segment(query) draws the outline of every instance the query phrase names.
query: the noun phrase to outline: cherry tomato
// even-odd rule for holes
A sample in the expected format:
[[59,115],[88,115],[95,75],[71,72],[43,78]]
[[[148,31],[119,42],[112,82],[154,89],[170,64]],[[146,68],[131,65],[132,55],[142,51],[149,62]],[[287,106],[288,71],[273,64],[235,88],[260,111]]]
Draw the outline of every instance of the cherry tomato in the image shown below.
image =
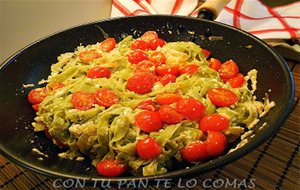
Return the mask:
[[149,60],[153,62],[158,66],[159,65],[161,65],[165,63],[166,59],[165,55],[161,52],[155,51],[157,52],[154,52],[150,55]]
[[203,161],[208,158],[207,148],[207,144],[204,142],[197,141],[199,142],[194,142],[189,144],[180,151],[182,152],[180,152],[183,159],[189,162],[199,162]]
[[81,52],[80,52],[78,56],[79,56],[80,61],[84,63],[89,63],[100,57],[101,57],[101,53],[100,55],[96,50],[89,50]]
[[53,82],[49,83],[47,87],[50,87],[51,90],[54,91],[65,86],[63,83],[62,83]]
[[149,31],[145,32],[141,37],[141,40],[148,42],[150,42],[158,38],[158,34],[154,31]]
[[105,40],[100,44],[100,49],[104,52],[109,52],[115,48],[116,46],[116,40],[113,38],[109,38]]
[[147,60],[142,60],[144,61],[139,62],[136,66],[134,70],[134,73],[144,72],[149,73],[156,74],[156,68],[155,70],[156,64],[151,61]]
[[208,134],[206,142],[207,144],[207,151],[209,156],[218,156],[224,153],[225,150],[227,145],[227,140],[226,136],[222,133],[214,131],[208,131]]
[[137,105],[137,108],[145,110],[153,111],[157,111],[157,108],[152,100],[145,100],[141,102]]
[[177,75],[179,71],[179,69],[178,65],[160,65],[162,66],[157,66],[156,69],[156,71],[159,76],[163,76],[168,74]]
[[208,90],[208,96],[211,102],[215,105],[220,107],[224,107],[229,106],[235,104],[238,100],[238,98],[236,94],[230,90],[223,88],[213,88]]
[[188,65],[181,69],[180,68],[179,74],[181,75],[186,73],[189,74],[193,74],[197,72],[199,70],[200,66],[195,64],[190,64],[192,65]]
[[128,166],[124,164],[119,163],[119,161],[111,159],[107,159],[109,160],[104,160],[100,162],[96,165],[96,169],[98,173],[99,174],[103,176],[110,177],[114,177],[119,176],[124,173],[127,169]]
[[222,132],[228,129],[230,124],[229,119],[228,119],[225,117],[218,114],[211,114],[203,116],[199,122],[199,129],[203,131],[203,132],[212,131]]
[[242,86],[243,86],[243,85],[246,81],[244,76],[240,73],[238,75],[234,77],[227,80],[226,82],[230,82],[229,83],[232,88],[238,88]]
[[168,124],[176,124],[181,122],[184,118],[184,116],[177,112],[175,109],[168,105],[165,105],[161,106],[158,112],[162,121]]
[[157,112],[150,111],[146,110],[146,111],[139,112],[135,117],[135,122],[138,127],[142,130],[149,133],[150,132],[152,132],[160,130],[162,128],[163,124],[159,115]]
[[108,68],[97,66],[95,67],[94,67],[88,70],[87,75],[88,78],[93,78],[91,79],[98,78],[109,78],[111,76],[111,72]]
[[138,141],[136,145],[136,151],[139,157],[145,160],[151,159],[155,159],[156,158],[162,153],[162,149],[160,145],[156,142],[154,138],[148,137],[144,139]]
[[155,50],[159,47],[163,47],[166,43],[163,39],[159,38],[158,38],[156,39],[155,39],[151,42],[149,42],[150,46],[151,51],[152,50]]
[[162,93],[164,94],[159,94],[156,98],[156,102],[161,105],[168,105],[173,103],[176,102],[182,98],[182,96],[178,94],[174,93]]
[[150,48],[150,46],[149,42],[145,42],[147,41],[136,39],[138,40],[136,40],[132,43],[131,48],[133,50],[139,50],[137,49],[142,50],[146,50]]
[[36,88],[30,91],[28,95],[28,101],[32,104],[38,104],[42,102],[46,97],[47,95],[47,91],[45,87],[41,87],[43,88]]
[[219,74],[222,79],[224,78],[226,79],[235,77],[239,72],[239,69],[237,65],[233,60],[229,60],[222,64],[219,70]]
[[208,61],[209,63],[209,67],[215,70],[216,71],[218,71],[220,68],[222,64],[221,63],[218,59],[212,58]]
[[129,78],[127,82],[127,88],[132,91],[139,94],[145,94],[151,92],[153,86],[156,80],[156,76],[150,73],[136,73],[136,74]]
[[39,104],[35,104],[31,106],[33,107],[32,108],[37,112],[38,112],[39,106]]
[[197,120],[201,119],[204,115],[205,111],[205,107],[200,101],[190,98],[183,98],[179,100],[178,99],[176,106],[177,111],[185,116],[185,118],[189,119],[190,120]]
[[170,74],[168,74],[164,75],[163,77],[161,77],[159,81],[165,86],[165,85],[169,83],[173,83],[176,82],[176,78],[178,78],[174,75]]
[[136,64],[144,60],[148,60],[148,58],[147,54],[140,50],[135,50],[137,51],[134,51],[128,55],[128,61],[133,64]]
[[82,92],[76,92],[72,95],[71,102],[76,109],[81,110],[87,110],[92,108],[96,102],[95,101],[94,93]]
[[207,59],[211,53],[209,53],[211,52],[206,49],[202,49],[202,51]]
[[119,99],[115,92],[111,90],[105,89],[98,89],[95,93],[95,97],[96,103],[100,105],[105,107],[106,108],[111,106],[119,102]]

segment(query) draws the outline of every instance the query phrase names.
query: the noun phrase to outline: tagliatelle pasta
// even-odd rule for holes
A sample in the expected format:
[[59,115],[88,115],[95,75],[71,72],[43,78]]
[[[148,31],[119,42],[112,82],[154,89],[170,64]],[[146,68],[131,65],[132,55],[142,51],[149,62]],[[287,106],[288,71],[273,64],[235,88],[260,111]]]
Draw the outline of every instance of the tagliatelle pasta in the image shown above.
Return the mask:
[[[32,90],[29,94],[29,101],[37,111],[35,120],[32,124],[36,132],[43,131],[59,146],[68,150],[58,155],[63,158],[75,159],[84,155],[89,157],[101,176],[111,176],[122,175],[126,170],[134,175],[141,175],[145,176],[162,174],[169,171],[175,162],[204,162],[225,153],[229,144],[237,139],[256,124],[263,115],[275,104],[267,99],[263,102],[257,101],[254,95],[257,70],[252,70],[245,76],[239,73],[238,68],[232,60],[225,63],[213,63],[216,59],[208,59],[209,55],[208,51],[191,42],[166,42],[159,38],[155,32],[148,31],[141,38],[135,39],[130,35],[117,44],[113,38],[91,45],[78,47],[75,52],[62,54],[58,58],[58,62],[51,66],[51,73],[47,80],[46,87]],[[248,89],[248,82],[253,84],[252,89]]]

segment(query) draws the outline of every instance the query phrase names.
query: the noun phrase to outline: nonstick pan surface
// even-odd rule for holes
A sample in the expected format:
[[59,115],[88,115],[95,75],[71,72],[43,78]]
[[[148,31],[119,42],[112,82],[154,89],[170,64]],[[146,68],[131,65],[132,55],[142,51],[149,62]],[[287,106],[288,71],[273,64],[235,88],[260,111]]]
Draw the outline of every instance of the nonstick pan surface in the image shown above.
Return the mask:
[[[59,178],[73,178],[92,181],[97,180],[109,180],[98,175],[88,159],[82,162],[61,159],[56,155],[62,151],[58,148],[42,133],[34,133],[31,126],[35,113],[26,99],[30,88],[23,88],[23,84],[36,84],[42,79],[46,79],[50,72],[50,66],[57,61],[59,55],[66,52],[73,52],[77,46],[92,44],[104,40],[107,36],[116,38],[119,42],[125,35],[132,35],[136,37],[149,30],[156,30],[159,36],[168,42],[175,41],[192,41],[204,48],[210,50],[212,56],[221,60],[221,62],[231,59],[238,63],[241,73],[245,74],[252,69],[258,69],[258,88],[255,94],[260,101],[268,93],[271,100],[277,104],[260,122],[257,126],[261,126],[265,121],[267,125],[259,130],[255,130],[256,135],[242,148],[213,160],[187,169],[183,166],[179,166],[173,170],[159,176],[139,177],[127,176],[109,179],[110,181],[152,179],[185,176],[189,174],[202,173],[225,165],[243,156],[256,148],[276,132],[288,116],[292,108],[294,89],[293,78],[287,65],[280,55],[259,39],[245,32],[217,22],[186,17],[172,16],[139,16],[107,20],[86,24],[62,31],[40,40],[19,51],[5,62],[0,69],[0,152],[9,159],[26,168],[48,176]],[[32,152],[32,148],[37,148],[50,157],[39,160],[37,155]]]

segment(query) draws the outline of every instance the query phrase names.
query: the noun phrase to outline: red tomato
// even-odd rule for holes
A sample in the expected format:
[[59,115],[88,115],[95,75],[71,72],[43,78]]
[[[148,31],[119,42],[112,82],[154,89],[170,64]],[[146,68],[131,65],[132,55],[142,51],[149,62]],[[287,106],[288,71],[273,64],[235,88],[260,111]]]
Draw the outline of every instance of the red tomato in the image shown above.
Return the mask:
[[168,105],[165,105],[161,106],[158,112],[162,121],[168,124],[176,124],[181,122],[184,118],[184,116],[177,112],[175,109]]
[[180,68],[179,74],[181,75],[186,73],[189,74],[193,74],[197,72],[199,70],[200,66],[195,64],[190,64],[192,65],[188,65],[181,69]]
[[203,54],[204,53],[206,58],[208,58],[211,53],[209,53],[211,52],[206,49],[202,49]]
[[218,156],[224,153],[225,150],[227,145],[227,140],[226,136],[222,133],[214,131],[208,131],[208,134],[206,142],[207,144],[207,151],[209,156]]
[[235,104],[238,100],[238,98],[236,94],[230,90],[223,88],[213,88],[208,90],[208,96],[210,100],[213,104],[217,106],[224,107],[229,106]]
[[119,102],[119,99],[115,92],[111,90],[105,89],[98,89],[95,93],[95,97],[96,103],[100,105],[105,107],[106,108],[111,106]]
[[174,93],[162,93],[164,94],[159,94],[156,98],[156,102],[161,105],[168,105],[173,103],[176,102],[182,98],[182,96],[178,94]]
[[141,37],[141,40],[148,42],[150,42],[158,38],[158,34],[154,31],[149,31],[145,32]]
[[163,76],[168,74],[177,75],[179,71],[179,69],[178,65],[160,65],[162,66],[157,66],[156,69],[156,71],[159,76]]
[[163,47],[166,43],[163,39],[159,38],[156,39],[149,43],[150,45],[150,49],[155,50],[159,47]]
[[217,71],[219,70],[222,64],[221,63],[218,59],[212,58],[208,61],[209,63],[209,67]]
[[131,48],[133,50],[139,50],[137,49],[142,50],[146,50],[150,48],[150,44],[147,42],[146,41],[137,39],[138,40],[136,40],[132,43]]
[[136,145],[136,151],[139,157],[145,160],[151,159],[155,159],[156,158],[162,153],[162,149],[160,145],[156,142],[154,138],[148,137],[142,140],[139,140]]
[[172,83],[176,82],[176,78],[178,78],[174,75],[170,74],[168,74],[164,75],[163,77],[161,77],[160,81],[164,86],[169,83]]
[[97,66],[95,67],[94,67],[88,70],[87,75],[88,78],[93,78],[91,79],[98,78],[109,78],[111,76],[111,72],[108,68]]
[[190,120],[197,120],[201,119],[204,115],[205,111],[205,107],[200,101],[190,98],[184,98],[179,100],[178,99],[176,106],[177,111],[185,116],[185,118],[189,119]]
[[149,133],[150,132],[152,132],[160,130],[162,128],[163,124],[159,115],[157,112],[150,111],[146,110],[146,111],[139,112],[135,117],[135,122],[138,127],[142,130]]
[[199,122],[199,129],[203,131],[203,132],[212,131],[222,132],[228,129],[229,128],[230,120],[225,117],[218,114],[211,114],[203,116]]
[[39,104],[35,104],[31,106],[33,107],[32,108],[37,112],[38,112],[39,106]]
[[47,91],[45,87],[41,87],[43,88],[36,88],[30,91],[28,95],[28,101],[32,104],[38,104],[42,102],[45,98],[47,95]]
[[100,44],[100,49],[104,52],[109,52],[115,48],[116,46],[116,40],[113,38],[109,38],[105,40]]
[[127,88],[132,91],[139,94],[145,94],[151,92],[153,86],[156,80],[156,76],[150,73],[136,73],[136,74],[129,78],[127,82]]
[[153,101],[151,100],[145,100],[141,102],[137,105],[137,108],[145,110],[153,111],[157,111],[157,109]]
[[97,171],[100,175],[108,177],[114,177],[118,176],[122,174],[126,171],[128,166],[124,164],[119,163],[117,160],[109,159],[108,160],[104,160],[99,162],[96,166]]
[[79,56],[80,61],[84,63],[89,63],[98,58],[101,57],[101,53],[100,55],[96,50],[88,50],[86,51],[80,52],[78,56]]
[[144,61],[139,62],[136,66],[134,70],[134,73],[144,72],[149,73],[156,74],[156,68],[155,70],[156,64],[151,61],[147,60],[142,60]]
[[222,64],[219,70],[219,74],[222,79],[226,79],[235,77],[239,72],[239,69],[237,65],[233,60],[229,60]]
[[161,52],[156,52],[158,51],[154,52],[150,55],[149,60],[153,62],[157,65],[161,65],[165,63],[166,59],[165,55]]
[[199,142],[194,142],[189,144],[184,148],[180,152],[183,159],[189,162],[199,162],[203,161],[208,158],[207,148],[207,144],[203,142],[201,142],[197,141]]
[[82,110],[86,110],[90,109],[94,106],[95,102],[95,100],[94,93],[82,92],[76,92],[72,95],[71,102],[76,109]]
[[128,55],[128,61],[133,64],[136,64],[144,60],[148,60],[148,58],[147,53],[146,55],[143,51],[137,50],[135,51],[134,51]]
[[243,85],[246,81],[244,76],[240,73],[238,75],[234,77],[227,80],[226,82],[230,82],[229,83],[232,88],[238,88],[242,86],[243,86]]
[[62,83],[53,82],[49,83],[47,87],[51,87],[49,88],[54,91],[55,90],[56,90],[65,86],[63,83]]

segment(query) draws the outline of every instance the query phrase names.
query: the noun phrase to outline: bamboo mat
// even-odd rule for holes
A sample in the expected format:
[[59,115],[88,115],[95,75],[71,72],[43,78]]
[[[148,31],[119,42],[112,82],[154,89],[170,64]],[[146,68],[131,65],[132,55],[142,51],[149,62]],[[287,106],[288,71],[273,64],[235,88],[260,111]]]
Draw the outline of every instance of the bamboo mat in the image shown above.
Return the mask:
[[[295,87],[294,110],[276,135],[271,138],[265,143],[255,150],[236,161],[220,169],[203,174],[199,176],[194,176],[190,179],[186,179],[181,182],[177,181],[173,181],[172,189],[226,189],[224,188],[233,189],[274,189],[293,190],[300,189],[300,156],[299,152],[300,140],[300,108],[299,104],[300,90],[300,64],[289,61],[289,66],[293,73],[295,81]],[[82,188],[81,184],[71,184],[64,181],[58,181],[32,172],[24,169],[16,165],[0,155],[0,189],[9,190],[33,190],[56,189],[60,190],[71,189],[95,189],[91,187],[86,187]],[[141,189],[158,189],[157,185],[150,185]],[[159,188],[163,189],[170,188],[169,184],[160,184]],[[131,190],[135,186],[128,186]]]

